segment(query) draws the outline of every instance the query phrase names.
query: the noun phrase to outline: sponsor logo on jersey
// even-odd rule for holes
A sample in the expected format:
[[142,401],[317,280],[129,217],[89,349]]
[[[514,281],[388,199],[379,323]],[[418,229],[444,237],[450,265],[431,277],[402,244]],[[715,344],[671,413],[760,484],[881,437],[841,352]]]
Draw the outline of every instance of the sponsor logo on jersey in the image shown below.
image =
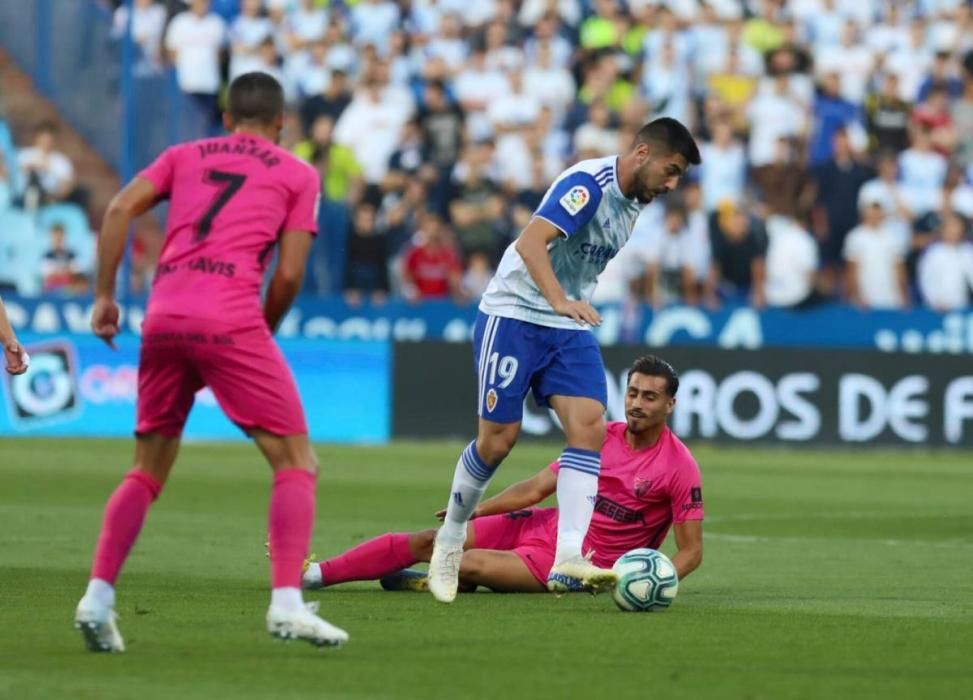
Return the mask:
[[611,500],[598,494],[594,509],[596,512],[606,516],[619,523],[629,523],[643,521],[643,514]]
[[585,242],[576,248],[574,254],[589,262],[599,264],[607,264],[619,251],[611,246],[594,244]]
[[498,395],[494,389],[490,389],[486,395],[486,407],[488,412],[492,413],[496,407],[498,403]]
[[559,202],[566,211],[573,216],[581,211],[590,199],[590,194],[584,186],[579,185],[574,187],[561,197]]

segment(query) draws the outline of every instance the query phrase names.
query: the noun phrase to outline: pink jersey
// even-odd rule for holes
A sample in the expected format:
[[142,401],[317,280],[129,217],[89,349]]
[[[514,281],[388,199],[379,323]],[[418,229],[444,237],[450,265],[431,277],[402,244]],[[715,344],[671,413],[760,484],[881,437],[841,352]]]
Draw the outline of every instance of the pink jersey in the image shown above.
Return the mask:
[[290,231],[316,232],[320,179],[316,170],[269,141],[252,134],[239,133],[172,146],[139,175],[153,184],[160,199],[170,200],[166,235],[149,301],[148,314],[212,319],[247,326],[262,318],[259,292],[264,273],[280,234]]
[[[704,515],[700,469],[688,449],[667,426],[654,446],[636,452],[628,446],[624,437],[626,424],[621,421],[608,424],[601,454],[601,465],[595,509],[582,551],[595,550],[594,562],[600,566],[610,566],[625,552],[641,547],[660,548],[672,524],[692,520],[702,520]],[[549,466],[555,473],[560,467],[556,462]]]

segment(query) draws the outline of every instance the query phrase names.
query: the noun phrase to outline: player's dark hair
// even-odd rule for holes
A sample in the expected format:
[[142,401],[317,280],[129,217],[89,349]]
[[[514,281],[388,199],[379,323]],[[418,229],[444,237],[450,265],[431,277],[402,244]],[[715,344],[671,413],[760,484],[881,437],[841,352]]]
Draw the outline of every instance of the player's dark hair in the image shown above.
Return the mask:
[[666,393],[671,397],[675,397],[679,386],[679,378],[677,373],[669,363],[654,355],[646,355],[637,359],[630,368],[627,377],[627,382],[630,382],[633,374],[642,374],[648,376],[656,376],[663,377],[666,381]]
[[644,144],[648,145],[652,151],[669,155],[677,153],[682,155],[690,165],[698,165],[702,162],[697,144],[689,131],[682,123],[675,119],[667,117],[662,117],[646,124],[639,130],[633,145]]
[[234,122],[248,122],[271,126],[284,110],[284,99],[283,90],[279,82],[269,74],[261,72],[249,72],[236,77],[230,85],[228,96],[228,111]]

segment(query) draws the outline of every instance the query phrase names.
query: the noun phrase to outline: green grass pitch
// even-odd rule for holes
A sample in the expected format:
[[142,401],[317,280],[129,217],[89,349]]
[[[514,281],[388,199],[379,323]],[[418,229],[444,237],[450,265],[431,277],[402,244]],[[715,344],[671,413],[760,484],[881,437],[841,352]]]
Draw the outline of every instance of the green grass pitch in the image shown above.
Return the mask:
[[[118,613],[129,651],[121,656],[89,655],[71,624],[74,605],[82,592],[103,504],[130,460],[130,444],[115,441],[3,440],[0,456],[0,699],[73,699],[438,698],[866,698],[973,697],[973,460],[970,453],[834,452],[699,447],[707,514],[704,566],[684,582],[672,609],[655,615],[616,612],[610,597],[472,594],[444,607],[427,595],[382,592],[376,584],[356,584],[307,595],[321,601],[324,616],[349,630],[352,642],[340,651],[272,641],[263,628],[269,569],[263,553],[269,472],[249,445],[187,445],[120,581]],[[319,447],[323,468],[313,552],[325,557],[376,533],[433,526],[432,513],[443,504],[460,443],[399,444],[381,448]],[[559,451],[556,445],[520,445],[505,465],[492,490],[535,472]]]

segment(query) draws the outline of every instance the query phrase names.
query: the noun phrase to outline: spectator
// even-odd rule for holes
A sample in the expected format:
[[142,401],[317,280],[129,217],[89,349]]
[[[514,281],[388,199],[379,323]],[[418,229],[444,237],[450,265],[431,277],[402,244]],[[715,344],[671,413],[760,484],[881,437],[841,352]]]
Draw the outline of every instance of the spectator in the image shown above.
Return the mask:
[[389,292],[388,263],[388,253],[385,234],[377,228],[375,207],[368,203],[362,203],[355,209],[348,237],[348,256],[344,284],[345,300],[357,306],[365,299],[369,299],[372,303],[379,304],[385,301]]
[[862,202],[861,224],[850,231],[844,243],[843,254],[846,264],[846,298],[848,302],[862,309],[901,309],[908,306],[908,285],[905,263],[906,249],[896,232],[887,225],[883,201],[878,196]]
[[705,297],[709,306],[716,307],[722,302],[737,303],[749,303],[758,308],[764,307],[765,258],[767,247],[766,236],[740,206],[725,203],[715,216],[715,224],[711,236],[712,262],[705,288]]
[[387,171],[389,160],[396,147],[401,127],[411,115],[411,107],[385,99],[383,92],[385,85],[379,72],[374,65],[367,70],[362,82],[363,86],[342,113],[335,126],[335,141],[352,149],[356,159],[361,164],[366,183],[378,186]]
[[229,37],[231,52],[229,71],[230,76],[235,76],[249,71],[249,66],[257,55],[261,45],[268,38],[273,39],[274,25],[268,18],[262,15],[262,0],[243,0],[240,15],[233,20],[229,30]]
[[783,308],[804,308],[821,300],[815,289],[816,275],[818,264],[818,250],[813,236],[793,218],[786,216],[770,216],[767,221],[767,238],[765,294],[767,306]]
[[321,116],[314,122],[309,139],[296,145],[294,149],[294,154],[313,164],[321,172],[323,193],[327,199],[335,202],[358,201],[362,190],[362,170],[350,148],[333,142],[333,120],[327,116]]
[[859,110],[855,104],[841,96],[839,71],[824,73],[813,105],[813,122],[809,149],[811,167],[827,162],[831,158],[835,132],[859,125]]
[[306,51],[314,44],[324,38],[328,25],[328,15],[325,10],[317,6],[315,0],[298,0],[295,7],[288,13],[285,21],[287,46],[290,52],[297,54]]
[[426,212],[420,219],[421,228],[414,236],[413,246],[406,255],[403,268],[404,292],[406,298],[413,301],[431,299],[461,298],[462,294],[461,282],[463,269],[457,249],[449,239],[449,233],[441,217],[433,212]]
[[385,50],[387,38],[399,22],[400,14],[396,3],[385,0],[362,0],[352,6],[350,14],[350,25],[352,37],[359,47],[371,44],[380,50]]
[[459,107],[448,98],[444,83],[437,81],[430,81],[424,88],[422,105],[419,111],[418,118],[423,140],[431,163],[442,172],[446,172],[458,159],[463,140],[463,113]]
[[961,217],[955,214],[949,213],[943,217],[941,228],[941,238],[930,245],[920,259],[918,266],[918,279],[920,294],[927,305],[939,312],[964,309],[970,306],[970,293],[973,288],[973,246],[966,234],[967,225]]
[[862,185],[872,177],[872,171],[857,160],[849,142],[848,134],[844,129],[835,133],[833,144],[833,156],[829,161],[815,169],[814,174],[817,192],[817,198],[814,215],[816,236],[821,247],[821,261],[824,267],[824,285],[829,292],[837,286],[836,269],[843,258],[844,242],[848,232],[858,223],[858,194]]
[[814,184],[808,169],[798,158],[796,145],[791,139],[781,138],[777,145],[777,156],[773,163],[756,168],[753,173],[753,180],[759,189],[762,200],[771,214],[788,218],[804,220],[809,216],[815,196]]
[[55,223],[51,227],[49,233],[49,248],[43,255],[40,268],[44,292],[55,292],[82,293],[86,291],[88,284],[77,262],[77,254],[66,246],[66,234],[63,225]]
[[19,167],[24,188],[24,206],[29,210],[44,204],[72,199],[80,204],[84,199],[76,189],[74,168],[70,160],[56,148],[57,126],[51,122],[42,122],[35,128],[33,146],[19,150]]
[[973,165],[973,50],[964,56],[963,89],[961,96],[951,105],[951,114],[958,138],[956,157],[962,165],[967,166]]
[[475,301],[479,300],[489,284],[494,274],[489,256],[482,252],[474,252],[468,257],[466,270],[463,274],[461,285],[463,297]]
[[504,208],[499,188],[491,176],[492,146],[488,141],[469,145],[465,150],[462,161],[457,165],[453,175],[453,190],[449,205],[449,214],[455,230],[460,248],[466,256],[475,251],[487,253],[492,261],[497,255],[503,242],[498,231],[503,225],[502,217]]
[[948,161],[933,148],[931,136],[927,129],[917,126],[911,130],[912,144],[910,148],[900,153],[898,158],[900,178],[904,195],[913,213],[918,217],[937,208],[941,201],[941,192],[948,168]]
[[947,158],[955,147],[957,140],[957,135],[953,127],[950,109],[948,89],[944,84],[935,84],[929,89],[927,100],[915,108],[912,117],[912,121],[918,128],[926,131],[929,135],[934,150]]
[[890,72],[878,78],[882,87],[879,93],[870,95],[866,100],[866,119],[871,149],[876,152],[887,151],[898,152],[907,148],[909,140],[908,126],[912,110],[911,104],[900,97],[899,79],[896,73]]
[[878,160],[878,177],[868,181],[862,187],[859,193],[858,206],[860,211],[866,201],[881,201],[883,210],[887,213],[887,224],[894,227],[901,232],[902,240],[908,240],[915,217],[909,206],[906,196],[898,180],[898,167],[897,156],[893,153],[881,153]]
[[711,212],[724,202],[738,203],[742,202],[746,178],[746,157],[743,145],[735,138],[731,125],[722,119],[712,127],[712,140],[702,146],[702,163],[699,169],[699,175],[702,188],[703,206],[707,212]]
[[[162,65],[161,45],[167,19],[165,9],[153,0],[134,0],[131,23],[132,39],[141,51],[141,56],[134,70],[136,76],[150,75],[159,71]],[[129,14],[127,5],[122,5],[115,10],[111,35],[115,39],[122,39],[126,34],[129,23]]]
[[165,45],[171,61],[175,64],[178,83],[182,91],[192,97],[199,105],[205,114],[210,115],[214,120],[218,118],[217,98],[221,83],[220,72],[220,54],[226,40],[227,30],[224,20],[217,14],[210,12],[210,0],[190,0],[189,9],[176,15],[170,23],[165,36]]
[[765,94],[757,96],[749,105],[747,109],[748,120],[751,126],[749,158],[752,166],[757,167],[771,163],[775,157],[778,139],[782,137],[799,137],[806,133],[806,114],[801,105],[790,93],[790,83],[787,75],[778,75],[773,78],[772,89]]
[[328,81],[321,93],[313,96],[304,101],[300,109],[302,127],[305,132],[310,132],[313,123],[318,117],[327,116],[336,122],[353,99],[349,87],[347,73],[341,69],[334,69],[330,74]]
[[687,219],[688,214],[682,203],[671,203],[667,205],[663,228],[659,235],[655,236],[652,244],[647,247],[646,272],[646,299],[656,308],[676,303],[694,304],[697,300],[696,291],[696,277],[694,267],[696,261]]

